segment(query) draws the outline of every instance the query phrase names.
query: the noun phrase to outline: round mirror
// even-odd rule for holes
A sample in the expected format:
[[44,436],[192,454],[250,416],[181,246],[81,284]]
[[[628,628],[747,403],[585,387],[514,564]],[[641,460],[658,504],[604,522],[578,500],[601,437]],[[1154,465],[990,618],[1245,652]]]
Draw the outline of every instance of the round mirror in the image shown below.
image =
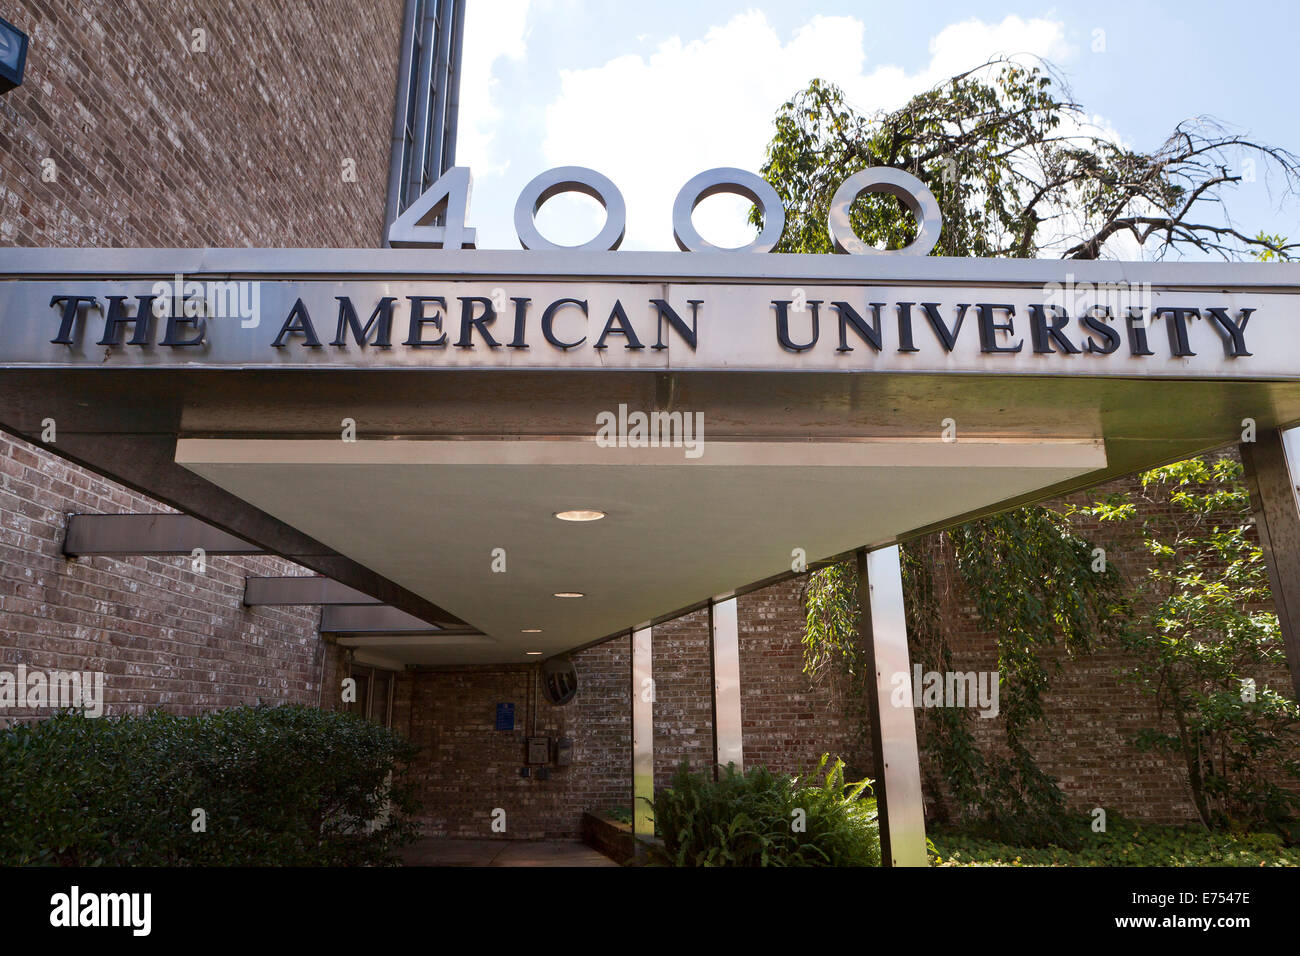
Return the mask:
[[551,704],[561,706],[569,703],[577,693],[578,684],[576,670],[572,661],[566,658],[552,658],[541,663],[543,692]]

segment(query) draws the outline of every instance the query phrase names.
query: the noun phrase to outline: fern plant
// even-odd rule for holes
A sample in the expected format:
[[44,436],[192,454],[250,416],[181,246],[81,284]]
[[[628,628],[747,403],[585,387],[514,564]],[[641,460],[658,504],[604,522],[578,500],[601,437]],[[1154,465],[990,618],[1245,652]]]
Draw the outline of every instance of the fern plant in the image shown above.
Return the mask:
[[869,795],[870,781],[845,782],[843,760],[823,755],[815,770],[804,778],[774,773],[760,765],[741,773],[729,764],[716,781],[702,773],[692,774],[684,762],[676,771],[671,786],[660,791],[653,802],[657,828],[664,842],[649,853],[650,864],[673,866],[874,866],[880,863],[878,820],[875,799]]

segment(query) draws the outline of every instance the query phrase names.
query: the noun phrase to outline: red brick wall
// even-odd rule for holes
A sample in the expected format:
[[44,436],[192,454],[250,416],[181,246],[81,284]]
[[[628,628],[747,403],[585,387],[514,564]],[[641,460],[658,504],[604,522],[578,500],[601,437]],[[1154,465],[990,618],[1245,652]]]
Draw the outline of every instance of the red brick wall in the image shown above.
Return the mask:
[[[1045,723],[1026,740],[1041,769],[1058,779],[1070,807],[1083,813],[1099,806],[1128,817],[1166,823],[1187,823],[1196,819],[1181,761],[1134,747],[1131,740],[1142,728],[1173,728],[1167,717],[1162,724],[1151,697],[1125,678],[1133,669],[1132,659],[1120,651],[1097,646],[1093,652],[1072,661],[1059,651],[1044,657],[1061,668],[1050,675],[1050,688],[1044,696]],[[996,637],[981,629],[972,600],[959,580],[952,583],[941,606],[955,671],[991,671],[997,668]],[[1076,526],[1085,538],[1106,550],[1106,559],[1120,570],[1129,587],[1139,587],[1149,563],[1135,522],[1101,524],[1077,519]],[[1111,482],[1064,500],[1081,506],[1116,493],[1136,494],[1141,489],[1138,477]],[[970,725],[982,747],[996,748],[1004,738],[1003,718],[975,718]],[[1158,493],[1140,508],[1143,519],[1158,522],[1181,511]],[[1290,676],[1285,667],[1256,675],[1257,683],[1292,695]],[[922,759],[929,774],[927,800],[935,796],[935,784],[947,794],[933,761]]]
[[[1060,653],[1048,657],[1060,662],[1061,671],[1053,675],[1050,689],[1044,696],[1046,727],[1029,737],[1030,748],[1043,771],[1057,778],[1071,808],[1084,813],[1098,807],[1130,817],[1166,823],[1186,823],[1196,819],[1181,765],[1162,755],[1138,750],[1131,741],[1141,729],[1161,726],[1152,698],[1122,677],[1133,670],[1133,660],[1121,651],[1101,648],[1072,662]],[[1131,525],[1076,520],[1077,529],[1096,546],[1105,547],[1107,560],[1118,568],[1130,587],[1139,587],[1149,563],[1138,534]],[[1080,505],[1098,501],[1113,493],[1134,493],[1141,488],[1137,477],[1114,482],[1066,499]],[[1177,510],[1166,500],[1142,508],[1143,517],[1151,521]],[[969,627],[969,614],[961,615],[962,627]],[[983,635],[980,642],[987,645],[990,637]],[[978,720],[982,725],[1001,722]],[[960,669],[974,669],[968,663]]]
[[[226,2],[17,0],[3,15],[30,37],[24,84],[0,97],[0,245],[185,247],[220,246],[379,246],[382,236],[403,3],[399,0],[318,0],[280,3],[240,0]],[[207,52],[190,52],[194,29],[206,30]],[[42,160],[54,160],[57,180],[42,181]],[[355,159],[356,182],[343,181],[343,160]]]
[[[260,701],[318,702],[323,650],[316,632],[319,610],[312,608],[244,608],[241,601],[245,576],[302,572],[280,559],[210,557],[202,574],[192,569],[190,558],[65,558],[61,551],[69,512],[116,513],[170,510],[144,497],[99,478],[23,442],[0,435],[0,667],[103,671],[106,713],[138,713],[157,705],[178,713],[194,713],[213,708]],[[0,716],[30,716],[28,710],[11,710]]]
[[745,764],[762,764],[774,770],[796,774],[814,768],[823,753],[844,758],[850,780],[872,775],[870,736],[864,732],[864,702],[854,698],[834,673],[815,680],[804,673],[802,636],[805,616],[801,598],[806,576],[743,596],[738,601],[743,741]]
[[[81,3],[20,0],[2,13],[30,37],[24,84],[0,97],[0,244],[26,246],[377,246],[381,240],[403,3],[399,0],[357,4],[343,0],[286,3],[116,2]],[[211,558],[203,575],[192,572],[188,559],[64,559],[60,552],[66,512],[155,512],[169,509],[20,441],[0,436],[0,664],[104,670],[110,713],[156,706],[184,713],[258,700],[317,702],[324,653],[316,633],[318,608],[245,609],[240,602],[244,575],[307,573],[280,560]],[[206,29],[207,52],[190,52],[191,30]],[[356,161],[356,182],[343,181],[342,162]],[[55,180],[41,178],[45,159],[54,160]]]
[[[580,690],[572,703],[562,708],[538,702],[537,736],[573,736],[573,766],[551,768],[551,779],[522,778],[531,667],[473,667],[415,671],[404,674],[397,685],[393,725],[423,749],[414,771],[425,805],[425,829],[431,835],[492,838],[491,813],[497,807],[507,810],[507,839],[577,838],[583,811],[630,807],[630,646],[622,637],[575,655]],[[823,752],[846,756],[859,773],[867,774],[869,751],[855,743],[858,724],[848,716],[842,693],[832,682],[815,683],[802,673],[800,582],[740,597],[742,716],[746,762],[763,762],[774,769],[796,772],[812,767]],[[695,772],[708,769],[712,762],[712,725],[707,612],[699,612],[654,628],[652,666],[655,685],[654,732],[656,785],[665,786],[683,758]],[[496,702],[516,703],[516,731],[493,730]],[[330,680],[325,697],[334,699],[337,680]]]
[[[627,641],[617,639],[574,656],[579,678],[579,694],[566,706],[554,707],[537,692],[535,732],[529,731],[535,667],[469,667],[405,672],[397,684],[394,726],[423,750],[413,771],[425,804],[424,827],[428,835],[512,839],[577,838],[583,811],[630,804],[630,712],[628,702],[630,651]],[[540,779],[534,766],[528,779],[521,777],[527,736],[568,737],[574,738],[572,766],[550,766],[550,780]],[[515,730],[495,730],[496,703],[515,703]],[[491,830],[493,810],[505,810],[506,832],[499,835]]]
[[708,770],[713,766],[712,699],[708,612],[700,611],[653,628],[651,664],[655,698],[653,712],[654,775],[658,786],[666,783],[684,759],[693,773]]

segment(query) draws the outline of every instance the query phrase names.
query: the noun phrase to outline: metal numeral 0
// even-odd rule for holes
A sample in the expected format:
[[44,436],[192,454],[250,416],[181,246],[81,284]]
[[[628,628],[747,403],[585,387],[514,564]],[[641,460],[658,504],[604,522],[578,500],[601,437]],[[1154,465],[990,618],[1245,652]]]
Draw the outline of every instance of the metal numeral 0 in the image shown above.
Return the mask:
[[[626,206],[622,194],[611,180],[596,171],[584,167],[567,166],[550,169],[534,178],[521,192],[515,205],[514,222],[517,236],[522,246],[528,250],[591,251],[617,250],[623,239],[626,225]],[[537,228],[535,218],[542,205],[551,198],[564,192],[578,192],[596,199],[606,211],[606,223],[597,236],[585,243],[571,246],[560,245],[545,239]]]
[[[892,254],[912,256],[926,256],[938,241],[942,218],[937,200],[921,180],[905,171],[890,167],[871,167],[857,172],[842,183],[835,193],[829,208],[828,229],[836,250],[852,254],[873,255]],[[918,225],[917,235],[912,243],[900,250],[883,250],[872,247],[859,238],[852,228],[849,214],[850,208],[860,194],[869,191],[896,196],[916,218]]]
[[[757,175],[741,169],[722,167],[707,170],[690,179],[677,194],[672,211],[674,237],[681,251],[696,252],[769,253],[778,244],[784,229],[785,214],[781,199],[773,187]],[[762,231],[753,241],[743,246],[733,248],[719,247],[702,238],[693,225],[692,214],[702,200],[721,193],[728,193],[742,196],[757,206],[764,223]]]

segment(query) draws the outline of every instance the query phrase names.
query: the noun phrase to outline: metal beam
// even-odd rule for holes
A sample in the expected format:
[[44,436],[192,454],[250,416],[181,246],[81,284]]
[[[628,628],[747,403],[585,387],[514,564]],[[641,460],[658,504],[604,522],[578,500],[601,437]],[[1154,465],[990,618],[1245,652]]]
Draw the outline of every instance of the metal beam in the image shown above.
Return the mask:
[[[1296,467],[1300,466],[1297,430],[1266,429],[1259,432],[1256,441],[1239,445],[1259,538],[1268,570],[1271,589],[1295,694],[1300,699],[1300,508],[1297,503]],[[1288,464],[1288,445],[1292,454]]]
[[654,815],[650,802],[654,797],[653,720],[654,686],[652,672],[652,629],[648,626],[633,629],[631,636],[631,705],[633,832],[636,841],[650,841],[654,835]]
[[320,628],[321,633],[344,634],[407,634],[416,633],[439,634],[449,632],[448,624],[455,630],[468,630],[455,621],[439,622],[428,622],[388,605],[371,604],[367,605],[327,605],[322,608]]
[[910,679],[903,681],[908,696],[903,706],[894,706],[891,700],[895,674],[910,675],[899,548],[895,546],[870,552],[858,550],[859,638],[865,657],[875,765],[875,792],[879,814],[882,862],[886,866],[927,866],[920,768]]
[[714,765],[715,775],[729,764],[734,764],[736,772],[743,772],[743,745],[738,638],[738,621],[737,598],[732,597],[722,600],[711,600],[709,605],[713,724]]
[[191,556],[195,549],[201,549],[208,555],[244,555],[265,553],[262,548],[212,526],[189,515],[179,514],[69,514],[62,553],[70,557],[93,555],[148,555],[157,556],[178,555]]
[[243,604],[247,606],[304,605],[376,605],[384,603],[360,591],[323,576],[269,576],[265,577],[246,577]]

